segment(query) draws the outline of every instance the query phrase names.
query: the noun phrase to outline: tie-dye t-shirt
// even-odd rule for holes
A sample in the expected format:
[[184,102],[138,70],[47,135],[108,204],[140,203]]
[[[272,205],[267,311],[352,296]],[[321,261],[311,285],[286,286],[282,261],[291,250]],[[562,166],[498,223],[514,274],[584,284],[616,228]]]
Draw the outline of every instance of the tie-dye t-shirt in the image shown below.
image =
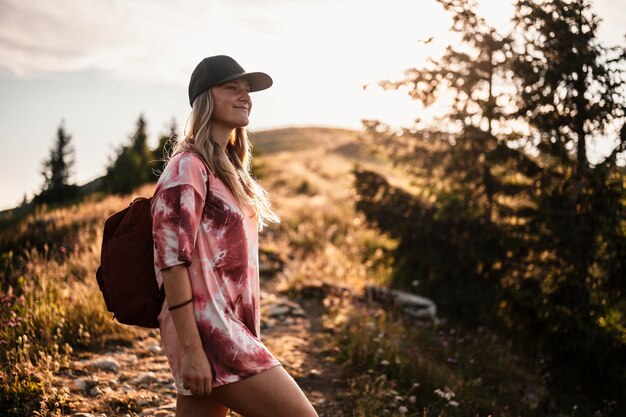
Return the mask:
[[[240,380],[281,364],[260,340],[258,249],[258,234],[257,221],[250,211],[242,212],[232,193],[219,178],[210,172],[198,156],[191,152],[183,152],[174,156],[167,165],[157,184],[152,204],[155,268],[158,282],[162,283],[161,270],[176,265],[185,264],[188,270],[193,294],[195,316],[202,343],[212,368],[214,387]],[[179,394],[192,395],[183,386],[182,376],[179,372],[182,350],[166,300],[159,316],[162,342]]]

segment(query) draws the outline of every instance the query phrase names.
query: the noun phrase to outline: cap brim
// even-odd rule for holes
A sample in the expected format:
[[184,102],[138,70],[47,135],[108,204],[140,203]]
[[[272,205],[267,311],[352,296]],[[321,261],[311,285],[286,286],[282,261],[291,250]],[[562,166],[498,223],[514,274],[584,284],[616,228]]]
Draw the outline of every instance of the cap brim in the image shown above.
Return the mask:
[[254,92],[263,90],[267,89],[273,85],[273,81],[271,77],[267,74],[262,72],[246,72],[242,73],[236,74],[221,80],[215,84],[220,84],[240,78],[245,78],[248,80],[250,88],[250,92]]

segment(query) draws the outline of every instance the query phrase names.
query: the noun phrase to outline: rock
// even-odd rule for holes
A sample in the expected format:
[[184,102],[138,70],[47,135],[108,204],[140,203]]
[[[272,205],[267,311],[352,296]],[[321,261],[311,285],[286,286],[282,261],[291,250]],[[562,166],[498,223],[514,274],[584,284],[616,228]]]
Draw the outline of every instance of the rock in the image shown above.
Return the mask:
[[89,395],[92,396],[97,396],[102,394],[102,390],[99,387],[95,386],[96,387],[92,387],[89,391]]
[[298,303],[291,301],[285,298],[279,298],[267,306],[266,316],[273,317],[281,318],[285,316],[298,317],[305,317],[306,314],[302,308]]
[[104,358],[102,359],[96,360],[92,362],[91,361],[91,366],[100,370],[114,372],[118,372],[120,368],[120,367],[119,363],[115,360],[111,358]]
[[418,295],[398,290],[391,290],[371,285],[366,285],[366,292],[367,296],[376,301],[381,302],[388,302],[398,307],[406,314],[416,318],[424,318],[432,320],[437,320],[436,313],[436,306],[434,301]]
[[80,380],[75,380],[71,387],[71,391],[84,393],[88,391],[89,388],[86,381],[83,379],[78,379]]
[[73,414],[73,417],[96,417],[93,414],[89,413],[78,412]]
[[153,383],[158,382],[158,380],[153,372],[142,372],[134,378],[133,378],[131,382],[135,384],[141,385],[143,384],[148,385]]
[[127,383],[124,383],[119,389],[121,392],[126,394],[132,392],[136,390]]
[[268,316],[272,316],[274,317],[288,314],[290,312],[290,308],[288,306],[279,304],[275,304],[269,307],[269,311],[267,313]]
[[124,360],[127,362],[133,363],[137,361],[138,360],[138,356],[135,354],[129,354],[125,356]]
[[152,353],[161,353],[162,349],[160,345],[158,344],[154,344],[149,347],[149,351]]
[[89,390],[98,385],[99,380],[95,378],[81,378],[74,381],[71,388],[72,391],[83,393],[87,393]]
[[146,406],[150,404],[159,400],[159,397],[156,395],[148,397],[148,396],[141,394],[136,400],[137,405],[142,406]]

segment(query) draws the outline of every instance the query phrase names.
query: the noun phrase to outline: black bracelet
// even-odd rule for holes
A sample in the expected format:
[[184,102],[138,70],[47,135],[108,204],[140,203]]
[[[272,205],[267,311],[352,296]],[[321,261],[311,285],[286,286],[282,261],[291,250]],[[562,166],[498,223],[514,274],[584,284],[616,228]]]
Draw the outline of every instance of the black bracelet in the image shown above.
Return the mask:
[[192,302],[193,302],[193,298],[190,299],[184,302],[174,306],[172,306],[167,309],[170,311],[172,311],[179,308],[184,306]]

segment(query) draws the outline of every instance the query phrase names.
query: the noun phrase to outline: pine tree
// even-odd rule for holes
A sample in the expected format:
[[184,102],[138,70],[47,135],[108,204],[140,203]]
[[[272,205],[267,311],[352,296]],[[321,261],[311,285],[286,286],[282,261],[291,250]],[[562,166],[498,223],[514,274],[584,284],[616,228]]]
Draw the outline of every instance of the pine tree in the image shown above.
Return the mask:
[[525,118],[535,130],[535,143],[539,150],[555,159],[562,166],[569,167],[573,149],[576,162],[574,168],[579,179],[585,176],[589,168],[587,152],[587,142],[591,137],[605,134],[612,123],[624,116],[624,87],[626,80],[622,78],[625,49],[620,47],[608,48],[600,44],[596,34],[600,20],[591,11],[591,3],[587,0],[561,0],[541,1],[519,0],[516,5],[515,21],[519,32],[523,38],[522,48],[518,52],[513,66],[519,85],[519,115]]
[[[461,35],[461,44],[455,47],[449,46],[440,60],[430,59],[428,66],[406,70],[402,81],[384,81],[379,84],[386,89],[406,88],[411,97],[426,106],[436,103],[446,94],[451,95],[453,101],[450,110],[432,126],[404,131],[400,135],[390,134],[376,122],[365,123],[367,130],[375,136],[379,151],[391,156],[415,175],[436,178],[435,186],[461,198],[488,222],[500,215],[508,215],[512,209],[508,207],[498,207],[497,194],[515,195],[526,190],[508,183],[493,173],[497,170],[510,169],[512,165],[525,176],[537,175],[538,166],[523,153],[507,146],[521,137],[512,126],[510,104],[515,92],[508,88],[512,74],[509,67],[513,40],[511,36],[502,36],[475,13],[476,2],[464,0],[436,0],[453,15],[452,30]],[[417,157],[421,163],[414,163]],[[497,213],[498,208],[505,213]]]
[[43,162],[42,174],[44,178],[44,183],[41,193],[35,197],[35,203],[57,203],[75,196],[76,192],[76,186],[70,184],[70,180],[72,168],[75,162],[74,155],[74,150],[71,142],[72,136],[66,133],[64,125],[64,121],[62,121],[57,130],[56,140],[50,151],[48,159]]
[[[541,342],[559,365],[561,381],[578,381],[582,377],[593,382],[597,395],[620,395],[618,387],[626,383],[626,375],[621,370],[626,364],[626,317],[613,314],[625,305],[623,288],[626,283],[626,238],[623,227],[626,197],[623,175],[616,166],[616,158],[626,150],[624,136],[610,130],[617,123],[623,123],[626,106],[626,50],[622,47],[605,48],[597,38],[599,20],[592,12],[588,0],[560,0],[542,1],[518,0],[514,21],[521,40],[512,66],[519,91],[518,114],[530,127],[530,139],[538,150],[542,170],[534,186],[533,199],[534,213],[527,223],[527,233],[535,237],[531,255],[525,261],[534,267],[523,270],[509,305],[514,313],[532,322],[531,330],[541,336]],[[609,157],[594,166],[589,163],[587,145],[590,138],[602,138],[619,143]],[[581,366],[569,368],[574,361]],[[533,300],[533,308],[529,310],[529,300]]]
[[128,144],[122,146],[117,152],[116,159],[110,162],[105,180],[106,188],[111,192],[121,194],[125,194],[129,193],[139,186],[155,178],[152,173],[149,165],[152,157],[152,152],[149,147],[147,141],[146,122],[142,114],[139,116],[135,132],[130,136]]

